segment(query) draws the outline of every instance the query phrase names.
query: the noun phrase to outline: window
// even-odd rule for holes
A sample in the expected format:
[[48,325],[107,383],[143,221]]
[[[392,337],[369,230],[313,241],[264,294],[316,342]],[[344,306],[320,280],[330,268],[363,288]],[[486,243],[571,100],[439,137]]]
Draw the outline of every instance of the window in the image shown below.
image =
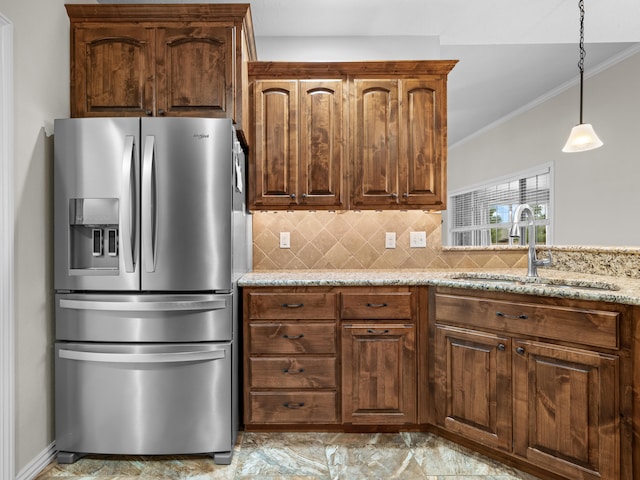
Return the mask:
[[449,225],[449,246],[477,246],[510,245],[514,243],[527,244],[526,234],[520,241],[509,237],[509,230],[512,224],[512,215],[518,204],[527,203],[534,211],[535,239],[537,245],[551,243],[552,179],[552,165],[549,164],[536,170],[524,172],[467,190],[450,194],[448,211]]

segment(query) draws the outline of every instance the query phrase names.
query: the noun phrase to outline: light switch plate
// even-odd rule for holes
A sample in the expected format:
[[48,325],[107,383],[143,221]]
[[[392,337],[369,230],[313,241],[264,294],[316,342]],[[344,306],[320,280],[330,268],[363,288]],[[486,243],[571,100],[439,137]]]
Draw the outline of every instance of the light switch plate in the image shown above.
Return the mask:
[[290,232],[280,232],[280,240],[279,245],[281,249],[286,249],[290,248]]
[[386,232],[385,235],[385,248],[389,249],[393,249],[396,248],[396,233],[394,232]]
[[422,231],[418,231],[416,232],[410,232],[410,248],[426,248],[426,232]]

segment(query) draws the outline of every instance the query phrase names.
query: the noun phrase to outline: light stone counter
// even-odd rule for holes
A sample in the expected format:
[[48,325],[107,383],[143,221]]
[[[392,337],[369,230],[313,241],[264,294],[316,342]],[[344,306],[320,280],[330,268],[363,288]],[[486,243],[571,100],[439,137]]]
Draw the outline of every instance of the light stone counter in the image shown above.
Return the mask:
[[[392,270],[298,270],[256,271],[245,274],[239,281],[240,287],[287,287],[312,286],[442,286],[517,293],[553,297],[590,300],[633,305],[640,305],[640,279],[570,272],[540,268],[538,279],[526,279],[526,269],[438,270],[414,269]],[[500,278],[514,278],[526,280],[524,284],[512,284],[496,282]],[[559,287],[552,284],[565,281],[572,287]],[[614,291],[603,287],[614,287]],[[601,288],[583,288],[588,286]]]

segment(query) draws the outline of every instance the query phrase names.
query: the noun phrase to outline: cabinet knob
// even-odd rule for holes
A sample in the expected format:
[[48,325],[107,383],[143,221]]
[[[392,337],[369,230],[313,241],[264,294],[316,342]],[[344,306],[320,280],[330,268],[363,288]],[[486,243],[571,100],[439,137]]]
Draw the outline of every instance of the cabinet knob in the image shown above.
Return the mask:
[[306,199],[307,198],[307,194],[305,193],[303,193],[302,196],[303,199]]
[[151,116],[152,114],[152,110],[148,109],[146,111],[145,109],[145,113],[147,116]]
[[394,192],[395,193],[393,193],[389,196],[393,199],[397,199],[398,198],[398,194]]
[[164,115],[165,113],[164,109],[159,109],[158,111],[158,115]]
[[294,193],[290,194],[290,198],[293,199],[297,198],[296,197],[296,195],[297,194]]
[[501,351],[505,351],[506,347],[504,344],[500,343],[499,345],[498,343],[497,349]]
[[526,352],[525,351],[524,347],[520,347],[522,346],[516,348],[516,352],[521,355],[522,355]]
[[405,191],[402,195],[405,199],[409,197],[409,194],[406,192]]

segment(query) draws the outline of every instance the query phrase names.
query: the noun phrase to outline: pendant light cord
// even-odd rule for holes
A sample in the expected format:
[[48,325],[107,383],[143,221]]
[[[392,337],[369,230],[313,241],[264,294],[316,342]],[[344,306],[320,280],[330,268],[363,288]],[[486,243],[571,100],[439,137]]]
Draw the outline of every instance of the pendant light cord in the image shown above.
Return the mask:
[[579,0],[578,4],[580,12],[580,36],[579,49],[580,53],[578,65],[580,74],[580,109],[579,124],[583,124],[583,85],[584,67],[584,63],[586,52],[584,46],[584,17],[585,13],[584,4],[584,0]]

